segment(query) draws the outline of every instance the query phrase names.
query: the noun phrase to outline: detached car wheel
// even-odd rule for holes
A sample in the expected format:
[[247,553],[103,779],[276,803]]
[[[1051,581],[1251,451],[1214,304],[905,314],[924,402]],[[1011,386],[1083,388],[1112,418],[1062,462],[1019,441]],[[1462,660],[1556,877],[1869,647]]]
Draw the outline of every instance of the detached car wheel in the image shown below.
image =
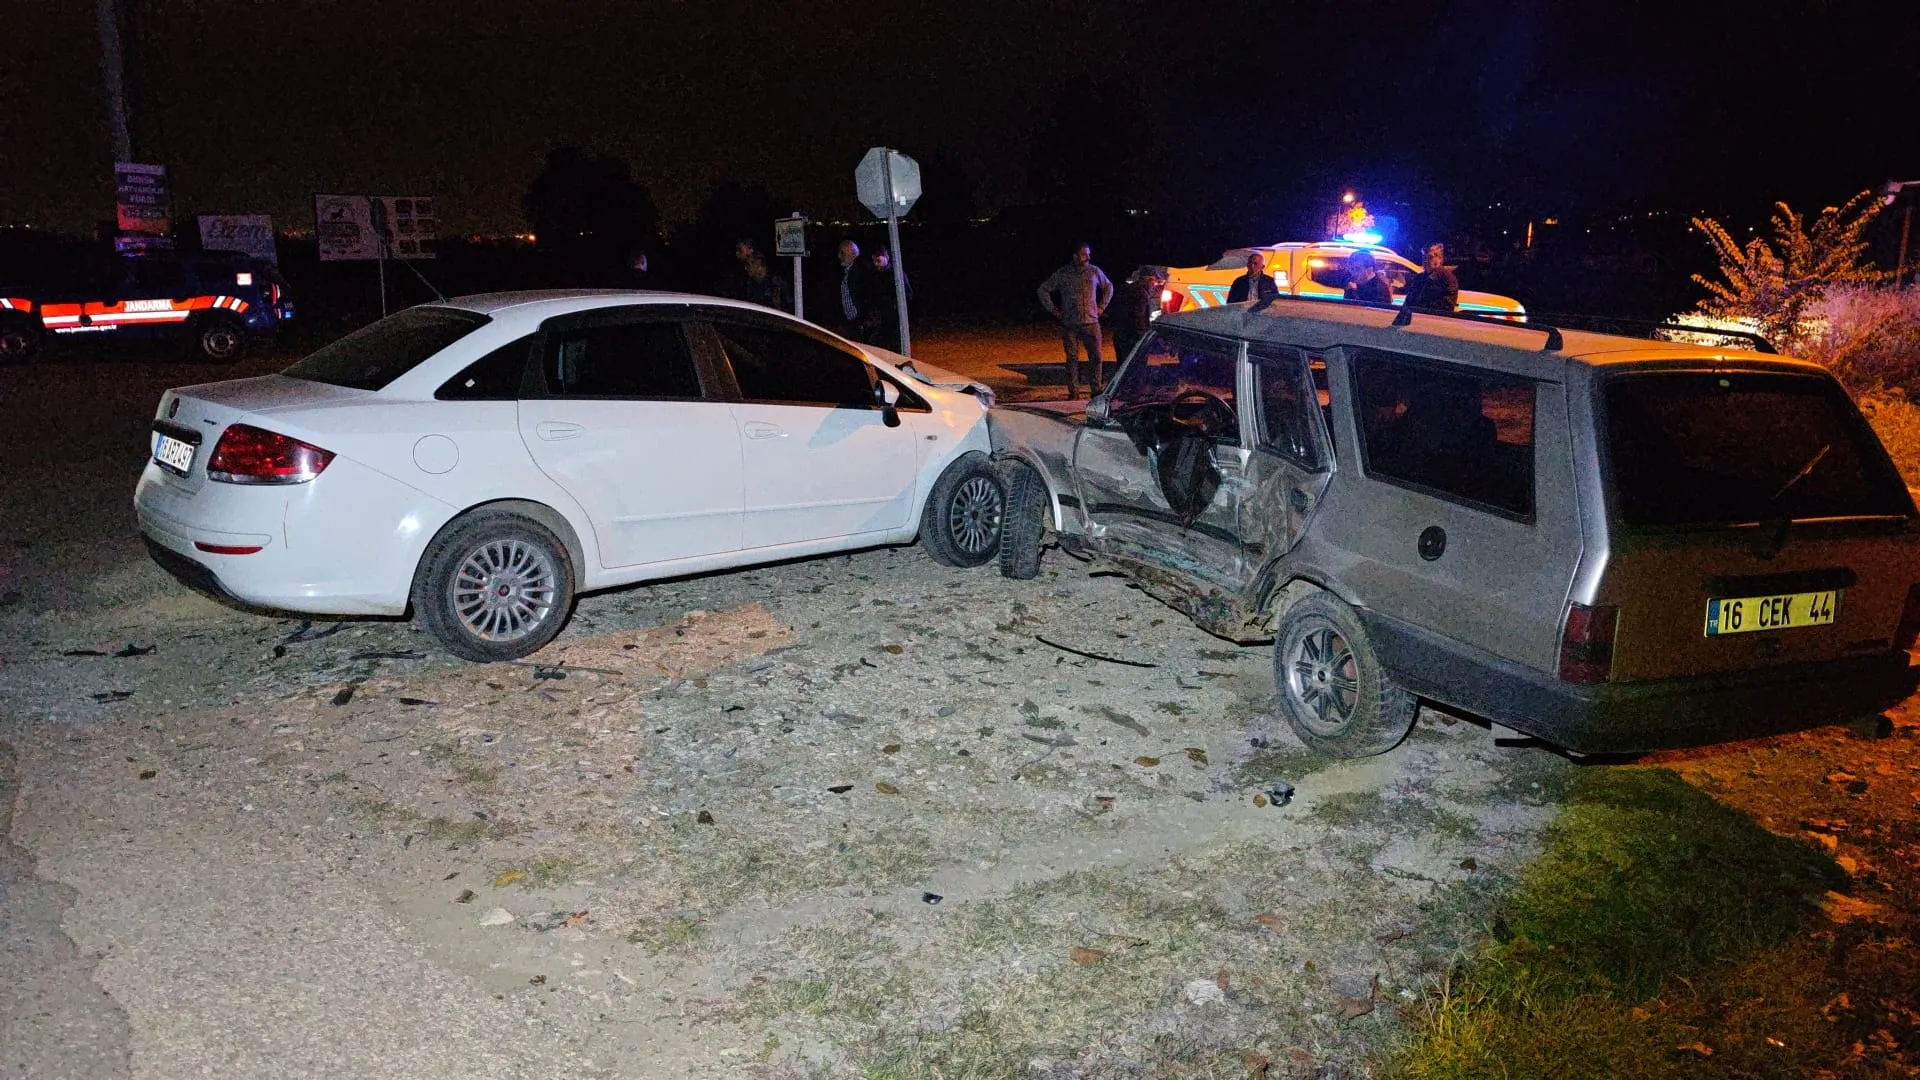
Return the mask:
[[1348,606],[1323,594],[1300,599],[1285,612],[1275,643],[1275,677],[1282,705],[1292,730],[1311,748],[1343,757],[1363,757],[1383,753],[1399,743],[1411,727],[1417,707],[1415,697],[1389,680],[1359,619]]
[[1006,500],[1006,508],[999,549],[1000,568],[1004,577],[1020,580],[1032,579],[1039,574],[1047,510],[1047,493],[1041,477],[1031,466],[1016,460],[1007,460],[1000,465]]
[[574,571],[564,545],[547,528],[517,514],[485,511],[452,524],[429,545],[415,583],[413,600],[417,618],[452,654],[479,662],[518,659],[534,652],[555,638],[569,617],[575,590]]
[[999,550],[1007,500],[999,472],[982,453],[968,453],[952,463],[934,484],[921,518],[920,538],[930,556],[941,564],[956,567],[977,567],[993,559]]
[[205,359],[218,363],[229,363],[237,361],[244,355],[246,348],[246,334],[243,326],[236,320],[225,317],[212,317],[199,324],[195,339],[196,349]]

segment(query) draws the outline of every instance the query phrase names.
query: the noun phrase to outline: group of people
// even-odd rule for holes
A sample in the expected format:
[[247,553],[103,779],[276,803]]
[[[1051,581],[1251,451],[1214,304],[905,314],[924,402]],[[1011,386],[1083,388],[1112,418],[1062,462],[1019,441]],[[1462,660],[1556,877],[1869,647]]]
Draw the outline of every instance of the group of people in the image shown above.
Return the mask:
[[[1083,364],[1091,397],[1104,391],[1101,322],[1119,295],[1118,317],[1112,320],[1116,364],[1123,361],[1149,329],[1166,281],[1158,267],[1140,267],[1121,291],[1091,259],[1090,244],[1078,243],[1072,249],[1068,261],[1038,286],[1039,301],[1059,324],[1064,354],[1069,399],[1078,398]],[[1458,307],[1459,283],[1452,269],[1446,265],[1444,245],[1434,242],[1423,251],[1423,270],[1407,282],[1403,303],[1411,310],[1451,314]],[[1393,305],[1393,285],[1371,252],[1363,249],[1352,252],[1346,260],[1345,299],[1366,303]],[[1279,297],[1279,285],[1266,270],[1264,252],[1250,252],[1246,271],[1230,284],[1226,302],[1265,301]]]

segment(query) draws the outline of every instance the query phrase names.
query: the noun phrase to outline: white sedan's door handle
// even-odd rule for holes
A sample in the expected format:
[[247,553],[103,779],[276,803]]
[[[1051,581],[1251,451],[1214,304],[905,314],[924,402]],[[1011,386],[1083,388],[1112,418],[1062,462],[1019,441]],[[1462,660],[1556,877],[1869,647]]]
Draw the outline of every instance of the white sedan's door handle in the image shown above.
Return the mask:
[[776,425],[762,421],[748,421],[742,427],[748,439],[768,439],[786,437],[788,433]]
[[581,425],[563,422],[543,421],[536,424],[536,435],[546,441],[561,441],[580,437],[585,430]]

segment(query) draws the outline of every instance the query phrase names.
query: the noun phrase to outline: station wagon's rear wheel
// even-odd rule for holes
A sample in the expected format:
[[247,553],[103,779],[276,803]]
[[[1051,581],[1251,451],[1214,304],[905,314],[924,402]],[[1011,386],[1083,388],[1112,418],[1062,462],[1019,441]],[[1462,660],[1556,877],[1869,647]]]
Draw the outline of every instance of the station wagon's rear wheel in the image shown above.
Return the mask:
[[516,659],[532,653],[553,639],[568,619],[574,597],[574,572],[564,546],[547,528],[516,514],[483,511],[453,524],[432,542],[426,553],[414,589],[414,606],[423,624],[451,653],[478,662]]
[[1006,495],[1000,474],[982,453],[968,453],[951,464],[935,483],[924,509],[920,529],[920,539],[931,557],[946,566],[977,567],[993,559],[999,551],[1006,508]]
[[1400,743],[1410,728],[1417,708],[1416,699],[1388,678],[1359,619],[1349,607],[1323,594],[1300,599],[1285,612],[1275,644],[1275,677],[1283,708],[1292,729],[1309,747],[1343,757],[1362,757],[1381,753]]

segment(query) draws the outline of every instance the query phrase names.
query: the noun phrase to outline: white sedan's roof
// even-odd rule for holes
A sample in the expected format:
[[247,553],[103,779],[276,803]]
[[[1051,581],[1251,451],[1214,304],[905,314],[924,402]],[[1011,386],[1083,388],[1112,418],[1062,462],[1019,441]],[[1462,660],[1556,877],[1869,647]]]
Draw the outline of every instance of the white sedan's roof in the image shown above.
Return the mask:
[[[772,310],[759,305],[715,296],[648,290],[583,289],[554,289],[474,294],[435,302],[440,306],[453,307],[491,316],[508,311],[545,316],[612,306],[653,303],[670,304],[696,303],[759,310]],[[535,308],[535,312],[519,312],[523,308]]]

